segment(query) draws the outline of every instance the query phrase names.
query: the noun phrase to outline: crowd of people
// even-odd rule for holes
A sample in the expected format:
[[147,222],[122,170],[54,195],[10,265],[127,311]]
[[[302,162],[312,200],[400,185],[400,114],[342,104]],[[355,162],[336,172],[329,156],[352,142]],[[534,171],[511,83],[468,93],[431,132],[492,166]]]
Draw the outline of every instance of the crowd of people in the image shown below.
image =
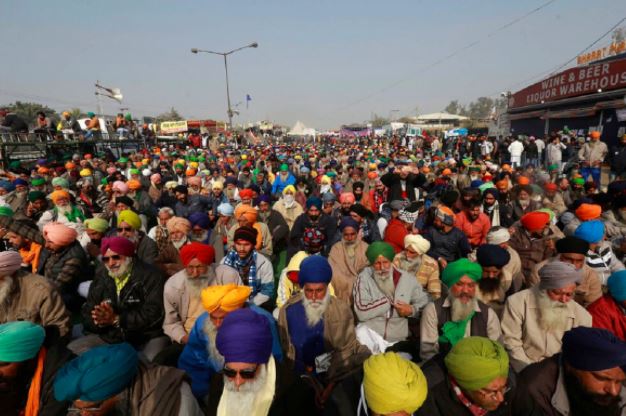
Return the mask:
[[[472,136],[451,140],[397,137],[343,142],[339,139],[281,144],[235,146],[212,138],[201,145],[153,147],[120,155],[79,153],[28,162],[14,161],[0,173],[0,408],[2,415],[351,415],[368,416],[491,415],[537,416],[626,415],[626,267],[626,181],[621,170],[613,169],[610,183],[600,169],[626,149],[626,136],[610,151],[597,131],[573,140],[558,132],[540,141],[549,144],[537,154],[528,151],[531,139],[498,141]],[[567,170],[551,153],[561,142],[578,143],[575,165]]]

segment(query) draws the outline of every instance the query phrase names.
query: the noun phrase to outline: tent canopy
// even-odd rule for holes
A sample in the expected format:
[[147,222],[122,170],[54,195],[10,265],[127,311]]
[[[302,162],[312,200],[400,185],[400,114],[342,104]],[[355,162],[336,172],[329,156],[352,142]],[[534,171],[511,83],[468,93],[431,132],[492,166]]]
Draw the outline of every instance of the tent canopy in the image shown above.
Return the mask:
[[317,134],[316,133],[315,129],[306,127],[301,121],[297,121],[291,130],[287,133],[288,135],[301,136],[314,136]]

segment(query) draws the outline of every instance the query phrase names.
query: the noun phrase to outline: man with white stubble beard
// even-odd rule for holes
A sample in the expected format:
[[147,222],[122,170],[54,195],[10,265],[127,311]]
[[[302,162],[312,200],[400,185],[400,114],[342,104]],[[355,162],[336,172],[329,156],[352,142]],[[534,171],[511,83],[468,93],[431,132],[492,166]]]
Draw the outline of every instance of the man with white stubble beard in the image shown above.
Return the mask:
[[573,265],[559,260],[554,260],[549,262],[539,270],[540,284],[512,295],[507,299],[502,319],[502,329],[504,337],[504,344],[511,357],[511,363],[518,372],[530,364],[538,362],[561,351],[561,338],[565,332],[575,327],[582,326],[590,327],[592,323],[591,315],[581,306],[573,300],[577,284],[582,280],[582,272]]

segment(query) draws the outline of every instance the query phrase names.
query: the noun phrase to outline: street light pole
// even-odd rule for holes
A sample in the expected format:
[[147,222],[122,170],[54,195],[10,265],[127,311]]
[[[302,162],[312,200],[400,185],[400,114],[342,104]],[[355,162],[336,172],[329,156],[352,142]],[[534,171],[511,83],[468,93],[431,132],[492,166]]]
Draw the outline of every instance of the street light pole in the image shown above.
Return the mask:
[[237,48],[227,52],[218,52],[193,48],[191,50],[192,53],[196,54],[200,52],[205,53],[213,54],[222,56],[224,60],[225,72],[226,85],[227,99],[227,113],[229,121],[229,128],[232,132],[232,120],[233,114],[230,97],[229,86],[228,68],[227,61],[227,57],[232,54],[243,49],[250,48],[257,48],[259,43],[255,42],[251,43],[251,44]]

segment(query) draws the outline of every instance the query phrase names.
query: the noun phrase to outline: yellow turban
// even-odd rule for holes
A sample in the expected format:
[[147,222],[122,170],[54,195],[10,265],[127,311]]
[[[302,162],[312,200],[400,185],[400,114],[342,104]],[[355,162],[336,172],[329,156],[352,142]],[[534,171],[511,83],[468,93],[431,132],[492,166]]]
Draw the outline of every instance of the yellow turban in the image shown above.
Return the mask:
[[287,194],[289,192],[295,194],[296,192],[296,190],[294,186],[292,185],[287,185],[283,190],[283,195]]
[[90,169],[85,168],[85,169],[80,170],[79,175],[82,177],[87,177],[92,175],[92,173]]
[[240,286],[233,284],[210,286],[203,289],[201,295],[202,305],[209,314],[219,309],[221,309],[226,312],[230,312],[235,310],[241,308],[249,297],[251,292],[251,287],[247,286]]
[[56,204],[57,201],[62,198],[67,199],[69,202],[70,198],[70,195],[67,191],[63,190],[59,190],[52,192],[50,195],[50,199]]
[[119,226],[123,221],[130,225],[133,229],[138,230],[141,228],[141,220],[139,216],[134,211],[128,210],[124,210],[119,213],[117,224]]
[[213,190],[218,189],[222,190],[224,187],[223,183],[220,181],[215,181],[212,186],[212,188]]
[[363,385],[365,398],[368,406],[372,411],[381,414],[387,414],[402,411],[412,414],[421,407],[427,396],[428,387],[426,379],[421,369],[414,363],[403,358],[395,352],[389,352],[372,356],[364,362],[364,374]]
[[258,213],[256,209],[249,205],[240,204],[237,208],[234,213],[236,219],[243,215],[250,223],[254,223],[256,222]]

